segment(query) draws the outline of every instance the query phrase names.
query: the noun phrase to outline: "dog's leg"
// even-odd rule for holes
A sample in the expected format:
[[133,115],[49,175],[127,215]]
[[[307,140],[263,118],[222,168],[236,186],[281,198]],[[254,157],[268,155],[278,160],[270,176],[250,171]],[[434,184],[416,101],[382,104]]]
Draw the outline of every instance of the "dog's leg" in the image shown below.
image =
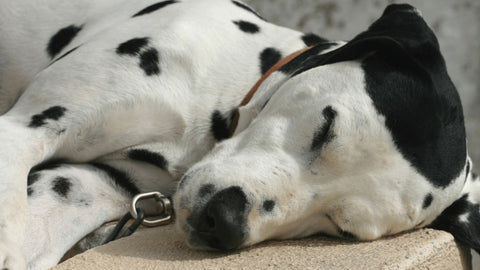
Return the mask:
[[[24,262],[20,254],[20,243],[24,241],[27,205],[27,175],[32,167],[50,158],[63,158],[77,162],[86,162],[108,153],[163,136],[167,138],[182,132],[182,119],[171,106],[158,106],[155,100],[132,94],[114,92],[96,88],[90,86],[73,90],[67,86],[60,86],[53,83],[49,77],[50,69],[45,76],[38,76],[10,111],[0,117],[0,263],[0,268],[22,269]],[[146,128],[142,126],[151,119],[165,119],[162,124]],[[44,85],[55,85],[50,88]],[[86,83],[81,80],[77,83]]]
[[[46,269],[55,265],[71,247],[86,235],[106,222],[120,218],[128,210],[132,194],[116,184],[110,173],[116,169],[105,165],[70,165],[65,164],[29,174],[28,197],[28,204],[29,214],[26,232],[27,236],[22,249],[29,269]],[[109,168],[108,172],[103,170]]]
[[[37,166],[30,174],[28,178],[28,202],[29,216],[27,228],[27,235],[23,250],[29,269],[44,269],[54,266],[73,245],[88,234],[106,222],[118,219],[128,211],[132,196],[138,193],[156,190],[171,196],[176,184],[163,169],[151,165],[144,161],[130,159],[128,155],[115,154],[110,156],[111,160],[86,164],[50,164]],[[95,233],[81,241],[83,249],[92,247],[102,243],[109,230],[101,230],[102,233]],[[144,208],[147,213],[158,213],[157,204],[152,201],[143,202],[137,206]],[[132,152],[128,149],[127,153],[137,153],[137,158],[140,152]],[[150,151],[150,156],[155,155]]]
[[56,147],[57,137],[61,136],[59,133],[51,130],[35,130],[29,127],[28,121],[23,122],[12,115],[5,115],[0,117],[0,204],[0,269],[20,269],[24,268],[24,262],[20,252],[20,246],[24,239],[27,203],[26,182],[28,173],[31,167],[50,155]]
[[474,258],[473,263],[473,269],[478,269],[478,255],[480,252],[480,178],[477,174],[473,172],[473,164],[468,157],[464,171],[465,179],[465,184],[459,198],[448,207],[428,226],[432,228],[450,232],[456,239],[459,242],[466,245],[472,249]]

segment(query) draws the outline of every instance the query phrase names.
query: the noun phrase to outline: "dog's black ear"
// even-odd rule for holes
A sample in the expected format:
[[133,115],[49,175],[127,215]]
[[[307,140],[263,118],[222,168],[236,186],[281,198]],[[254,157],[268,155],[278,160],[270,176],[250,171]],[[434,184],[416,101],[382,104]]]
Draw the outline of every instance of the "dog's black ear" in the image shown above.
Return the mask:
[[389,5],[381,17],[365,31],[343,46],[326,54],[314,56],[306,60],[293,76],[297,75],[315,67],[346,61],[353,61],[359,64],[364,74],[364,85],[366,94],[370,97],[377,112],[385,117],[385,125],[390,132],[398,149],[407,161],[434,186],[444,188],[458,178],[466,163],[466,140],[462,107],[459,96],[448,74],[436,37],[416,9],[409,5]]
[[[480,253],[480,178],[474,173],[467,174],[467,180],[464,188],[461,197],[458,199],[442,212],[428,227],[449,232],[454,236],[456,240],[474,249]],[[467,162],[467,168],[469,165]]]
[[443,68],[445,65],[442,57],[440,53],[438,42],[434,34],[423,19],[417,9],[407,4],[392,4],[387,7],[381,17],[377,20],[365,31],[361,33],[342,47],[328,53],[311,57],[301,65],[303,66],[295,72],[295,75],[318,66],[344,61],[359,60],[371,54],[380,53],[388,59],[399,61],[402,63],[407,63],[412,62],[428,70]]

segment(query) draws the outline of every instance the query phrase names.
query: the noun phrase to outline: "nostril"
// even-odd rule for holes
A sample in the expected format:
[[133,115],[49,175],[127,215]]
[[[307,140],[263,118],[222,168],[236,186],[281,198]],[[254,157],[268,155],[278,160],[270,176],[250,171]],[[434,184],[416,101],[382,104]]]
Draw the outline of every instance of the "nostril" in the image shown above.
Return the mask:
[[215,221],[213,217],[207,214],[206,219],[206,223],[209,229],[213,229],[211,230],[215,229]]

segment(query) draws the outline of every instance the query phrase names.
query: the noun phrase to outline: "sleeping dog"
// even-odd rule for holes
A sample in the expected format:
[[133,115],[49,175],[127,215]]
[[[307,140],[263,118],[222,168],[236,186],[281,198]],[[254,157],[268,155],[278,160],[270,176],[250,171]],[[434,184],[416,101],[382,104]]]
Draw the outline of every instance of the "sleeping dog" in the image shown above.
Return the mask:
[[10,269],[44,269],[55,265],[67,250],[86,235],[108,221],[117,219],[128,210],[131,197],[141,192],[157,190],[174,197],[177,227],[185,234],[188,245],[194,248],[230,250],[254,244],[267,239],[299,238],[320,232],[339,237],[367,240],[426,226],[450,231],[461,243],[480,250],[479,184],[467,152],[462,106],[457,92],[449,77],[435,36],[416,9],[408,5],[389,5],[379,19],[349,42],[331,42],[313,34],[305,34],[268,23],[247,5],[235,0],[168,0],[164,1],[90,0],[71,1],[41,0],[32,8],[29,0],[0,2],[0,206],[0,267]]

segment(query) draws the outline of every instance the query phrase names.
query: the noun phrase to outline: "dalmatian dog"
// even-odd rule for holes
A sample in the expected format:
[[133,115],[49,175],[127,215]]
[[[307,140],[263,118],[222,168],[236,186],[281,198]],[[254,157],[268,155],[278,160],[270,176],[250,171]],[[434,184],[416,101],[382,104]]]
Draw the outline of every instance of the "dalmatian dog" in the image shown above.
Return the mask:
[[[479,179],[472,171],[472,164],[467,153],[463,114],[459,96],[449,77],[435,36],[416,9],[406,4],[388,6],[379,19],[349,42],[331,42],[312,34],[305,34],[268,23],[247,5],[236,0],[83,0],[75,1],[37,0],[34,9],[30,0],[2,1],[0,6],[0,265],[2,269],[45,269],[56,264],[73,245],[106,222],[117,219],[128,210],[131,197],[137,193],[156,190],[174,198],[176,225],[192,248],[229,250],[249,246],[264,240],[298,238],[318,233],[359,240],[369,240],[425,226],[450,231],[461,243],[480,251]],[[257,82],[258,88],[244,105],[240,103]],[[288,55],[284,64],[271,70]],[[147,213],[156,210],[147,204]]]

